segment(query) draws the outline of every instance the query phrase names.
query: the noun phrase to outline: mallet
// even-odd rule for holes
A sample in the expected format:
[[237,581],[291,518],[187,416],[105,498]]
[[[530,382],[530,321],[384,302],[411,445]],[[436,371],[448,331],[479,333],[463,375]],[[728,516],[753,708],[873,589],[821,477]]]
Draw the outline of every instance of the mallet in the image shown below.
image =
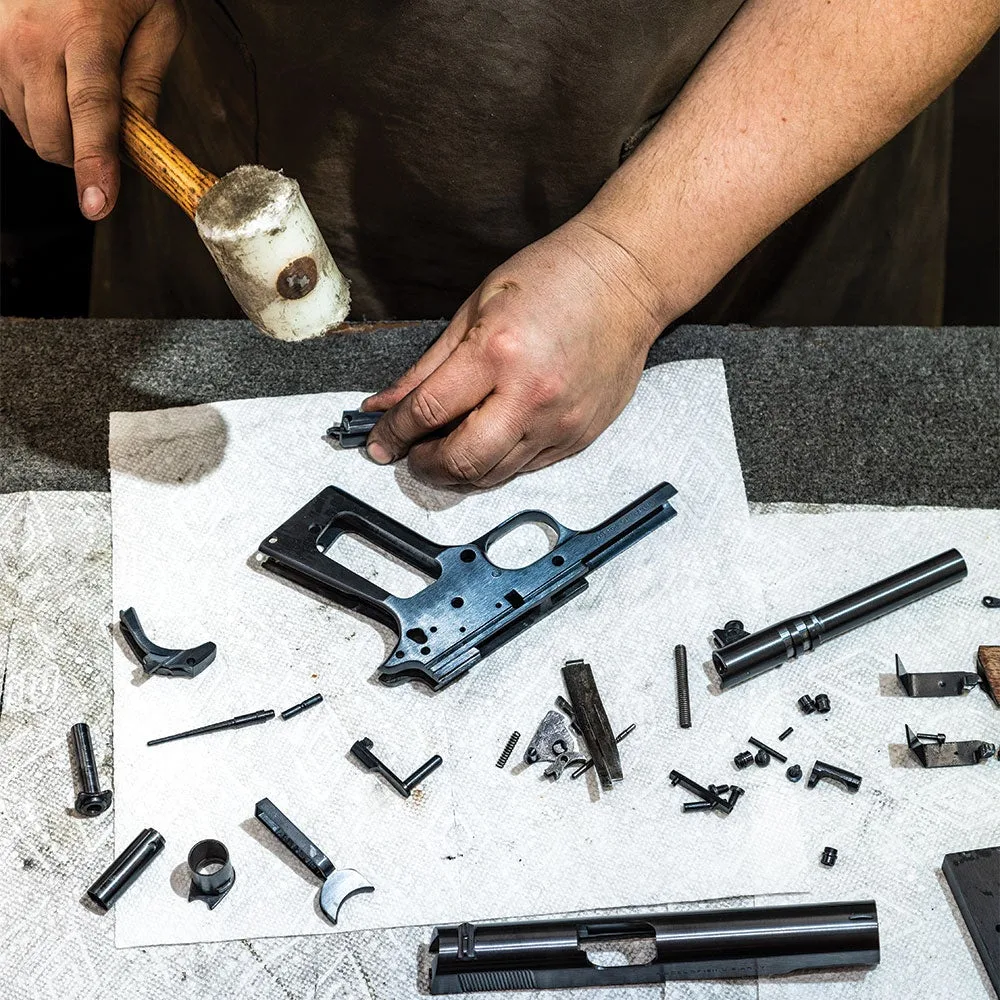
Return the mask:
[[158,131],[136,106],[126,100],[123,104],[121,138],[124,151],[139,170],[189,215],[241,308],[257,327],[274,338],[291,342],[325,334],[345,320],[350,308],[349,284],[336,265],[295,180],[259,165],[241,165],[221,178],[197,166]]

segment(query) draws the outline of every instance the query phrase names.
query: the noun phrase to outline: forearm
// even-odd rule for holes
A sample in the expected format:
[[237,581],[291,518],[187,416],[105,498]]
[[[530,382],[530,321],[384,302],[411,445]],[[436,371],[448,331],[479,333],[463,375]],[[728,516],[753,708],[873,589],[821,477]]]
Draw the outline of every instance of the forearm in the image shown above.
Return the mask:
[[578,218],[618,243],[630,259],[637,291],[664,326],[694,305],[757,243],[812,198],[876,150],[930,103],[971,59],[1000,24],[997,0],[812,0],[748,0],[651,133]]

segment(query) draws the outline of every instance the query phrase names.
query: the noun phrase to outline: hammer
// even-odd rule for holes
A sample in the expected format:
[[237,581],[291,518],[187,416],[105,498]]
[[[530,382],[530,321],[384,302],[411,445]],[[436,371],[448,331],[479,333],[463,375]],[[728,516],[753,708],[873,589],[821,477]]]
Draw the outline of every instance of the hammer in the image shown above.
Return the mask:
[[125,152],[141,173],[180,206],[192,220],[242,310],[261,331],[280,340],[295,341],[323,335],[342,323],[350,309],[349,285],[335,263],[295,180],[259,165],[242,165],[220,178],[196,165],[154,127],[137,107],[127,100],[123,102],[121,140]]

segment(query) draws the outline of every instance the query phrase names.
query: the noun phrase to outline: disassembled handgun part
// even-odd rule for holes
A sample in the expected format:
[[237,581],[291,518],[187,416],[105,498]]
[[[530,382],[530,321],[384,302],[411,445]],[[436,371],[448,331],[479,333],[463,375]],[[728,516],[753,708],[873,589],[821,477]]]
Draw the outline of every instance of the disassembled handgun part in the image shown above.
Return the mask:
[[801,766],[797,764],[795,764],[788,767],[785,773],[788,780],[794,783],[800,781],[803,773]]
[[977,670],[981,680],[983,688],[995,703],[1000,707],[1000,646],[979,646],[977,654]]
[[787,763],[787,757],[753,737],[748,737],[748,743],[757,748],[764,751],[772,758],[782,763]]
[[739,786],[732,786],[729,791],[729,795],[728,804],[731,810],[741,796],[745,793],[745,789]]
[[982,603],[985,608],[1000,608],[1000,597],[986,595],[982,599]]
[[335,438],[342,448],[356,448],[365,444],[369,434],[380,418],[384,415],[382,411],[343,410],[339,423],[329,428],[327,432],[328,436]]
[[209,642],[187,649],[170,649],[159,646],[150,641],[141,625],[135,609],[131,607],[120,612],[120,628],[123,636],[140,662],[146,674],[195,677],[215,660],[217,649],[215,642]]
[[687,651],[685,645],[679,644],[674,648],[678,715],[679,728],[691,728],[691,710],[688,671]]
[[791,617],[713,652],[713,662],[723,690],[735,686],[759,674],[780,666],[785,662],[853,629],[959,581],[968,574],[965,562],[958,550],[952,549],[811,612]]
[[188,901],[201,900],[205,902],[210,910],[214,909],[229,892],[235,882],[235,871],[229,857],[228,849],[219,840],[209,839],[198,842],[190,850],[187,861],[191,879],[188,895]]
[[771,756],[767,750],[761,749],[754,755],[754,760],[758,767],[765,767],[769,765],[771,760]]
[[405,779],[400,778],[372,752],[373,742],[370,738],[364,737],[352,745],[350,752],[368,771],[377,771],[403,798],[409,798],[413,789],[417,787],[427,776],[440,767],[443,761],[439,755],[435,755],[430,758]]
[[499,757],[496,762],[496,767],[502,769],[505,767],[516,745],[520,739],[521,734],[517,731],[513,731],[507,741]]
[[720,629],[714,629],[712,632],[713,642],[717,648],[722,648],[740,640],[751,634],[744,628],[744,623],[739,620],[730,620]]
[[138,835],[87,890],[88,897],[103,910],[107,911],[133,883],[163,849],[165,845],[164,839],[155,829],[147,828]]
[[200,735],[226,730],[238,729],[259,724],[274,718],[276,713],[272,710],[261,710],[246,714],[186,731],[155,739],[147,742],[147,746],[152,746]]
[[807,787],[812,788],[816,786],[821,778],[827,778],[840,782],[851,792],[856,792],[860,786],[862,777],[839,767],[817,760],[814,764],[807,783]]
[[926,740],[939,743],[943,743],[947,740],[945,734],[941,733],[936,734],[918,733],[915,736],[920,740]]
[[789,726],[779,735],[778,740],[781,741],[785,740],[794,730],[793,727]]
[[816,710],[816,705],[813,699],[810,695],[807,694],[800,697],[797,702],[798,705],[805,715],[813,714]]
[[668,776],[672,785],[679,785],[688,791],[696,795],[701,799],[720,809],[727,814],[731,812],[735,799],[727,800],[710,788],[703,787],[678,771],[671,770]]
[[1000,897],[1000,846],[948,854],[943,859],[942,870],[995,991],[1000,997],[1000,936],[997,932],[998,916],[998,901]]
[[815,696],[814,702],[817,713],[825,714],[831,711],[831,704],[829,696],[823,692]]
[[996,745],[979,740],[974,740],[948,743],[941,741],[934,735],[931,742],[922,742],[921,735],[916,733],[907,724],[906,729],[907,744],[924,768],[974,765],[993,756],[996,752]]
[[340,908],[346,900],[357,894],[374,892],[374,887],[354,869],[336,869],[331,860],[266,797],[256,803],[255,817],[316,876],[322,880],[320,895],[320,907],[327,919],[336,924]]
[[[624,985],[659,984],[669,981],[780,975],[793,972],[853,966],[873,966],[879,963],[879,928],[875,902],[867,901],[617,915],[591,915],[572,918],[435,927],[429,949],[431,958],[430,993],[436,995],[484,991],[531,990]],[[617,949],[621,941],[638,942],[655,948],[655,957],[642,964],[596,964],[594,954],[608,941],[607,949]]]
[[583,739],[590,754],[602,788],[611,789],[614,782],[623,780],[623,772],[617,744],[590,665],[582,660],[568,660],[561,670],[574,713],[573,718],[579,727]]
[[321,693],[316,693],[303,701],[281,712],[280,715],[283,720],[288,720],[316,705],[323,701],[323,697]]
[[751,766],[754,762],[754,754],[749,751],[743,751],[736,755],[733,762],[737,768],[742,769]]
[[577,751],[575,741],[567,726],[564,716],[554,710],[550,710],[544,717],[527,748],[524,755],[524,762],[529,765],[539,762],[550,762],[544,773],[548,777],[559,778],[568,765],[586,763],[586,758]]
[[820,860],[821,864],[827,867],[833,867],[836,863],[838,855],[837,849],[827,846],[823,850]]
[[938,697],[962,695],[978,686],[980,679],[978,673],[956,672],[934,672],[915,674],[906,671],[898,653],[895,657],[896,676],[907,695],[911,697]]
[[714,804],[704,800],[695,800],[697,801],[686,802],[682,803],[682,810],[686,812],[689,811],[700,811],[714,809]]
[[[587,574],[676,515],[668,500],[677,493],[672,485],[663,482],[590,531],[572,531],[541,510],[525,511],[511,517],[466,545],[442,546],[427,539],[338,488],[327,487],[260,543],[264,567],[393,627],[399,640],[378,670],[380,680],[389,685],[417,678],[437,690],[452,682],[494,650],[587,588]],[[349,531],[433,578],[422,591],[407,598],[395,596],[326,555],[338,537]],[[543,524],[556,533],[556,544],[547,554],[517,570],[498,567],[488,559],[489,547],[516,528],[529,523]]]
[[[594,765],[593,759],[589,759],[570,774],[571,779],[577,779],[592,768]],[[633,723],[615,737],[616,744],[619,744],[636,729],[636,724]]]
[[717,784],[709,784],[709,789],[717,794],[724,794],[730,791],[731,786],[727,784],[715,785]]
[[71,729],[72,742],[82,790],[76,795],[75,806],[76,810],[81,816],[94,817],[103,813],[110,806],[113,795],[112,790],[102,790],[93,749],[89,727],[86,723],[76,723]]

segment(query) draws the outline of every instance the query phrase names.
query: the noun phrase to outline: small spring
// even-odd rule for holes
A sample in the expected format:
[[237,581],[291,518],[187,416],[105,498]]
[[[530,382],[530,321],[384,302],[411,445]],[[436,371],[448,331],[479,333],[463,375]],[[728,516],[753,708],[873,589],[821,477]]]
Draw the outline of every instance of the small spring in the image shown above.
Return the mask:
[[501,769],[504,768],[520,738],[520,732],[514,731],[510,736],[501,754],[496,763],[496,767]]
[[679,724],[681,728],[691,728],[691,709],[688,679],[688,667],[686,646],[678,644],[674,649],[675,657],[678,715]]

